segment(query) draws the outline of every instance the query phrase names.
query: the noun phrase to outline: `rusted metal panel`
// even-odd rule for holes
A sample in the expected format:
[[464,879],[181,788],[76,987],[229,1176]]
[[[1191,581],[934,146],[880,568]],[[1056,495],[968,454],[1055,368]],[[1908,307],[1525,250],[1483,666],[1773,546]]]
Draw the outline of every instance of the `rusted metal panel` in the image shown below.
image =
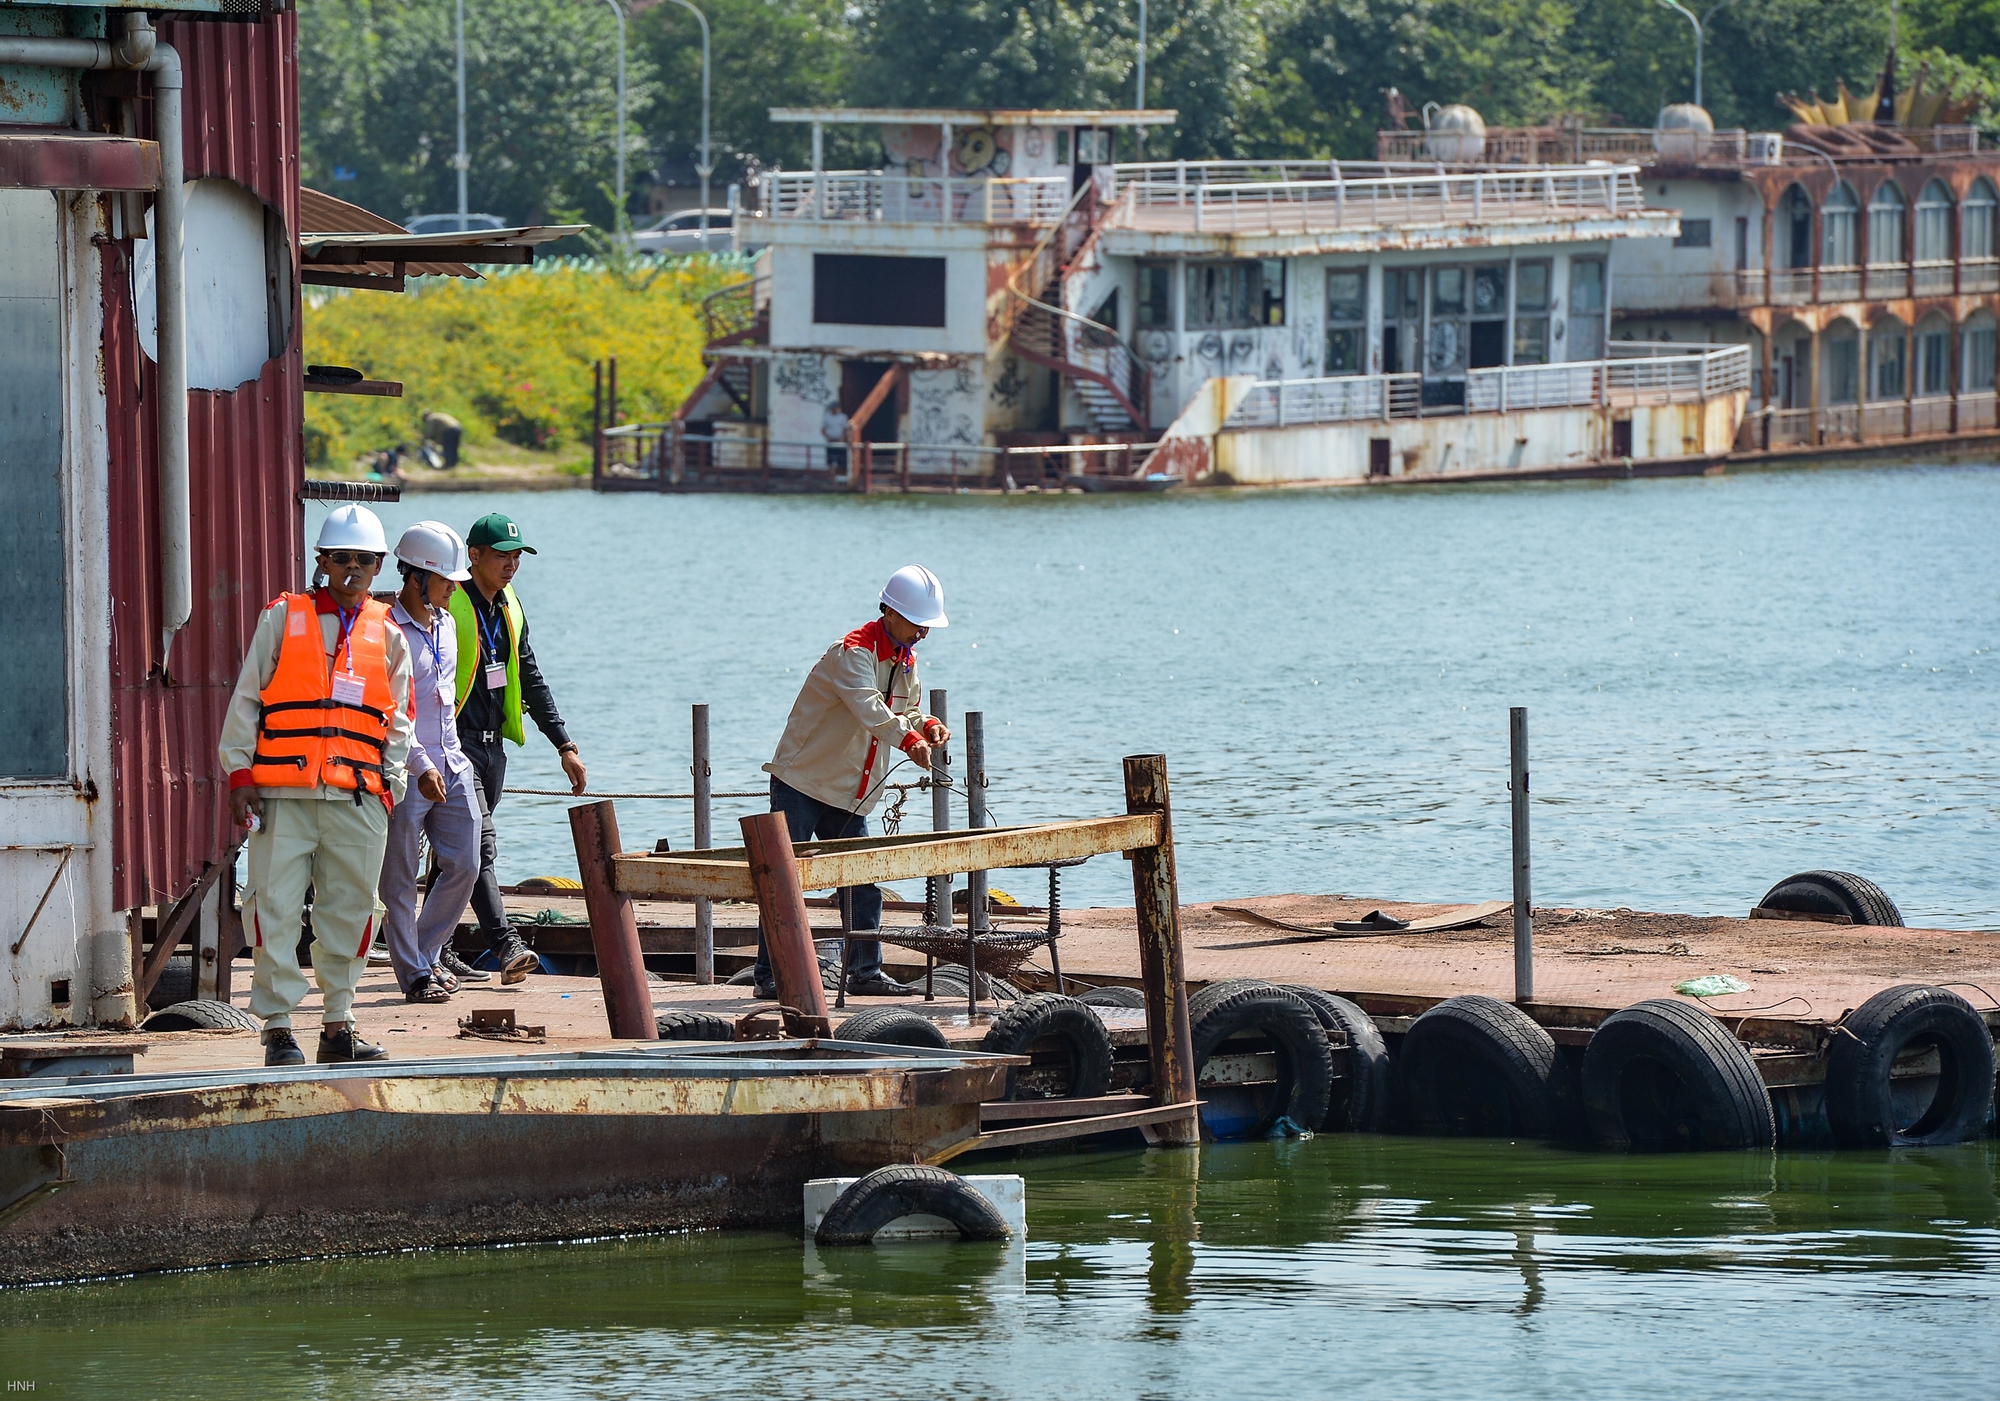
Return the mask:
[[104,245],[104,369],[108,424],[114,837],[113,897],[117,909],[169,900],[185,889],[222,850],[226,835],[226,780],[215,772],[220,725],[258,608],[298,581],[302,509],[302,365],[295,243],[298,225],[296,15],[284,12],[252,23],[162,22],[160,34],[181,53],[185,70],[184,127],[187,178],[226,177],[244,186],[280,215],[292,256],[287,340],[281,355],[266,362],[258,380],[232,391],[189,394],[195,611],[161,666],[155,370],[139,349],[133,319],[130,240]]
[[[1156,847],[1162,839],[1163,818],[1154,812],[1050,824],[796,844],[800,882],[804,890],[903,880],[973,870],[1032,866],[1084,856]],[[738,847],[677,856],[621,855],[615,860],[619,890],[639,896],[707,896],[726,899],[755,899],[746,850]]]
[[62,190],[135,191],[157,190],[160,182],[160,155],[156,142],[93,133],[0,130],[0,187]]

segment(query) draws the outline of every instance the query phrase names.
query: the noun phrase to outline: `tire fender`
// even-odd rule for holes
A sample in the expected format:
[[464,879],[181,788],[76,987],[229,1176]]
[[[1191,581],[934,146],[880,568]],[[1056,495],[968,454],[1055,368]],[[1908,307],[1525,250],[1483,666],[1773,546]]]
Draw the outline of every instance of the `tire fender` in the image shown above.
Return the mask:
[[[1829,1125],[1838,1146],[1936,1146],[1960,1143],[1981,1135],[1993,1105],[1995,1062],[1992,1039],[1982,1016],[1961,995],[1941,987],[1909,983],[1877,993],[1842,1021],[1835,1031],[1828,1055],[1825,1101]],[[1907,1128],[1898,1128],[1890,1072],[1898,1056],[1927,1046],[1936,1050],[1941,1063],[1937,1086],[1930,1106]]]
[[731,1021],[713,1013],[698,1011],[676,1010],[660,1014],[656,1019],[656,1028],[659,1039],[663,1041],[712,1041],[729,1042],[734,1040],[734,1027]]
[[1380,1132],[1386,1124],[1390,1100],[1391,1063],[1384,1039],[1372,1018],[1355,1003],[1319,989],[1301,985],[1282,985],[1312,1009],[1325,1032],[1339,1032],[1346,1038],[1347,1075],[1330,1084],[1328,1112],[1319,1128],[1328,1132]]
[[1412,1128],[1420,1134],[1547,1138],[1568,1135],[1576,1120],[1570,1071],[1548,1031],[1513,1005],[1479,994],[1448,998],[1419,1017],[1405,1036],[1399,1057],[1400,1109]]
[[1601,1024],[1585,1051],[1582,1074],[1583,1104],[1593,1138],[1604,1147],[1627,1150],[1768,1149],[1775,1145],[1775,1123],[1769,1095],[1749,1051],[1706,1009],[1670,999],[1652,999],[1614,1013]]
[[832,1039],[911,1048],[947,1049],[947,1039],[934,1021],[906,1007],[878,1006],[864,1009],[847,1018],[834,1030]]
[[1253,1034],[1273,1044],[1279,1063],[1278,1087],[1254,1123],[1222,1132],[1204,1109],[1201,1129],[1212,1137],[1255,1137],[1271,1129],[1284,1117],[1309,1130],[1325,1122],[1331,1081],[1331,1052],[1316,1014],[1298,996],[1279,986],[1255,980],[1234,980],[1202,989],[1200,1015],[1195,1017],[1193,998],[1190,1007],[1192,1057],[1198,1081],[1206,1062],[1235,1037]]
[[[990,1025],[981,1049],[997,1054],[1028,1055],[1036,1044],[1058,1041],[1070,1061],[1069,1090],[1058,1098],[1089,1098],[1105,1094],[1112,1074],[1113,1048],[1110,1037],[1098,1015],[1076,998],[1052,993],[1030,995],[1007,1005]],[[1005,1099],[1015,1099],[1017,1067],[1009,1067]]]
[[869,1244],[880,1229],[900,1217],[921,1213],[941,1217],[956,1226],[962,1240],[1005,1240],[1012,1234],[1007,1223],[987,1199],[957,1175],[939,1167],[904,1164],[880,1168],[856,1180],[832,1203],[815,1232],[815,1243],[822,1247]]

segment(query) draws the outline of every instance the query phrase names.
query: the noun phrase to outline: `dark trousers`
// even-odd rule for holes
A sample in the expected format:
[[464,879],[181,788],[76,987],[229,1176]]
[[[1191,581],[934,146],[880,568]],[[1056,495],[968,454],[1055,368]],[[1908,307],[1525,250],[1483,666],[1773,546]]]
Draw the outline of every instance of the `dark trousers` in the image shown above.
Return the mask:
[[[869,835],[866,817],[810,797],[773,777],[771,784],[771,811],[784,814],[792,841],[831,840]],[[883,900],[880,888],[872,884],[850,888],[854,930],[880,929]],[[852,960],[847,970],[851,979],[866,979],[881,973],[882,947],[879,941],[855,939],[851,942]],[[760,922],[754,976],[759,984],[770,984],[773,975]]]
[[479,871],[472,890],[470,902],[481,933],[491,948],[509,930],[503,900],[495,871],[497,840],[492,812],[503,794],[507,763],[503,740],[483,744],[461,732],[461,747],[471,762],[480,808]]

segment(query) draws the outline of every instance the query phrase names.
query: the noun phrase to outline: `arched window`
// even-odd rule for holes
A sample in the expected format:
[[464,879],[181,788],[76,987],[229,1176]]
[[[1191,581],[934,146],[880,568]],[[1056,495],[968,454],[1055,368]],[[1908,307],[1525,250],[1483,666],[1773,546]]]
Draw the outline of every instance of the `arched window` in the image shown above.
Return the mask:
[[1960,388],[1962,392],[1976,393],[1993,391],[1995,387],[1995,323],[1991,313],[1983,309],[1967,319],[1961,331],[1961,357]]
[[1952,203],[1949,191],[1942,181],[1932,180],[1924,187],[1916,207],[1915,240],[1915,261],[1922,263],[1948,262],[1951,257],[1950,226]]
[[1907,202],[1899,187],[1892,181],[1884,181],[1870,201],[1867,257],[1871,266],[1897,265],[1906,261],[1905,221]]
[[1822,222],[1823,230],[1821,263],[1823,267],[1850,268],[1857,265],[1857,233],[1859,202],[1851,187],[1843,182],[1837,185],[1822,207]]
[[1960,258],[1968,260],[1992,259],[1995,255],[1995,189],[1987,179],[1981,178],[1975,183],[1962,206]]
[[1872,400],[1891,400],[1904,398],[1907,368],[1906,351],[1906,330],[1903,323],[1892,317],[1883,317],[1870,328],[1868,336],[1868,398]]
[[1918,395],[1928,397],[1942,396],[1951,393],[1950,368],[1950,352],[1951,330],[1949,322],[1940,313],[1933,313],[1919,324],[1916,339],[1916,391]]
[[1834,405],[1852,405],[1860,398],[1860,338],[1854,323],[1843,318],[1837,321],[1823,332],[1821,340],[1823,363],[1823,386],[1824,402]]
[[1799,185],[1793,184],[1781,200],[1775,251],[1783,268],[1804,269],[1812,266],[1812,230],[1813,210],[1810,198]]

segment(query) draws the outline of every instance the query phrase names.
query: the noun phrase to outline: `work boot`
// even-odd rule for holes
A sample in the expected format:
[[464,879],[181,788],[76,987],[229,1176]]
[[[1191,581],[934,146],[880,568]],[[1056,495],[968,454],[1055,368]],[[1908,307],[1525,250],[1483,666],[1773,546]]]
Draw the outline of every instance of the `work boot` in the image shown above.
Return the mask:
[[267,1028],[264,1034],[265,1061],[266,1067],[301,1065],[305,1063],[303,1052],[288,1028]]
[[775,1001],[779,1000],[779,992],[775,981],[756,981],[753,985],[753,996],[754,1000]]
[[330,1064],[384,1059],[387,1055],[383,1048],[360,1040],[352,1022],[322,1028],[316,1058],[318,1064]]
[[864,977],[849,978],[847,993],[857,996],[900,997],[914,995],[919,989],[901,984],[878,971]]
[[528,948],[518,933],[510,926],[503,935],[492,943],[491,948],[501,972],[503,984],[514,984],[524,981],[528,973],[538,968],[539,960],[536,954]]
[[492,975],[485,970],[475,968],[461,958],[451,948],[445,948],[438,961],[439,965],[462,984],[483,983],[490,981]]

